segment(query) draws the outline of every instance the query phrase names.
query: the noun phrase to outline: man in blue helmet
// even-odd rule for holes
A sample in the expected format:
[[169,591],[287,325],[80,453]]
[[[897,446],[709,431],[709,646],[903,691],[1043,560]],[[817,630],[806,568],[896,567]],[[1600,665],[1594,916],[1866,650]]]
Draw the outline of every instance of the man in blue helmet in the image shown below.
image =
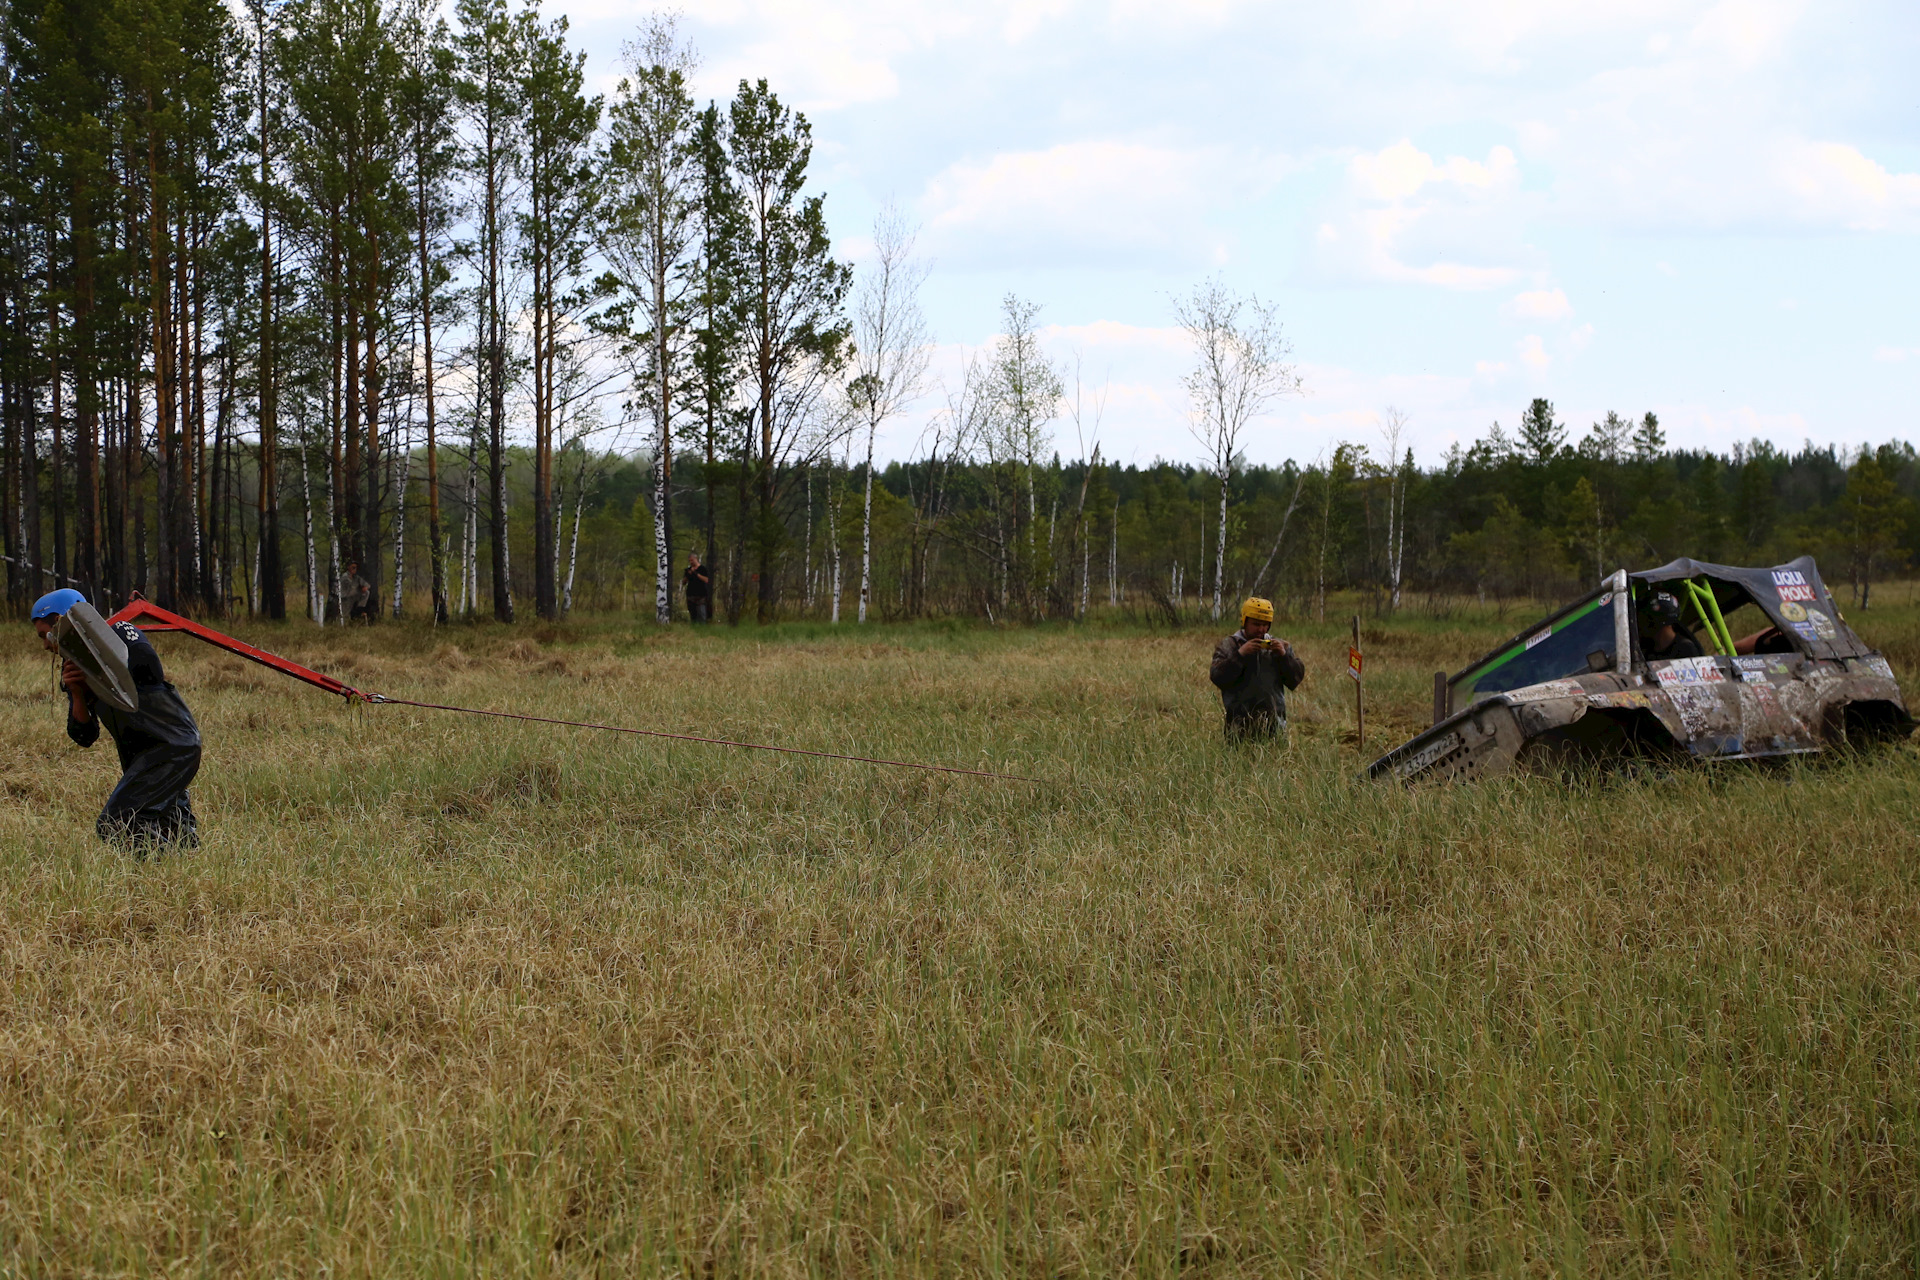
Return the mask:
[[[115,743],[124,775],[107,800],[95,827],[102,839],[143,850],[150,845],[193,848],[197,843],[196,823],[187,792],[201,761],[201,742],[195,721],[172,685],[166,682],[158,654],[138,629],[125,622],[112,625],[127,647],[127,667],[137,691],[138,710],[130,713],[94,696],[79,665],[63,659],[61,679],[69,694],[68,736],[83,749],[96,743],[103,722]],[[58,653],[53,634],[56,621],[85,598],[77,591],[63,588],[41,597],[32,608],[32,621],[46,648]]]

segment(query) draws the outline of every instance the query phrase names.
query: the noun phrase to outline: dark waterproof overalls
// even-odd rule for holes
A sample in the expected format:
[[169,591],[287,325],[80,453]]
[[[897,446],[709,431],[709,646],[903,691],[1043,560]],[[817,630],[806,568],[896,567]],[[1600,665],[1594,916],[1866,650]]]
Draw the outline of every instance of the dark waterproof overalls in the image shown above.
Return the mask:
[[187,789],[197,772],[201,758],[201,742],[196,723],[173,686],[165,681],[158,654],[138,629],[125,622],[112,624],[127,646],[127,665],[137,689],[139,709],[129,714],[86,694],[91,717],[84,722],[68,717],[68,737],[84,748],[96,743],[103,723],[115,742],[123,772],[96,823],[102,840],[194,846],[197,842],[196,825]]

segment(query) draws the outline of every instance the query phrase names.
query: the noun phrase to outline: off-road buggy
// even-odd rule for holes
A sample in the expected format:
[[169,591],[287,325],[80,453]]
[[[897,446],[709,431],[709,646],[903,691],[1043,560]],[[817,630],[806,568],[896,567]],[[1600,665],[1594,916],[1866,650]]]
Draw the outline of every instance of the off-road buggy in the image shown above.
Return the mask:
[[[1495,776],[1514,769],[1641,757],[1737,759],[1815,753],[1850,742],[1907,735],[1915,727],[1887,660],[1850,630],[1809,556],[1772,568],[1731,567],[1681,558],[1652,571],[1615,573],[1598,589],[1515,636],[1454,675],[1435,674],[1435,725],[1372,763],[1367,772],[1375,778],[1452,781]],[[1649,661],[1643,650],[1643,618],[1655,591],[1675,595],[1703,656]]]

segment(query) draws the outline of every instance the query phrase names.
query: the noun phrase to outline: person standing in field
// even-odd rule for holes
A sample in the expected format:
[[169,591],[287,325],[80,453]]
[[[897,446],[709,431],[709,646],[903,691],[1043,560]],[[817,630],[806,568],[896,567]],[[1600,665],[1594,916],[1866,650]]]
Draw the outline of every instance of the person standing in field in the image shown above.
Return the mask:
[[1220,641],[1211,660],[1210,680],[1220,689],[1225,713],[1225,730],[1228,740],[1271,739],[1285,730],[1287,717],[1285,692],[1298,687],[1304,678],[1306,668],[1287,641],[1269,635],[1274,616],[1272,602],[1254,596],[1243,603],[1241,629]]
[[684,593],[691,623],[705,623],[711,621],[711,580],[709,571],[704,567],[697,552],[690,552],[688,565],[683,575]]
[[363,619],[370,623],[373,619],[371,604],[371,584],[359,571],[357,562],[350,562],[346,565],[341,590],[343,603],[347,608],[348,620]]
[[[201,764],[202,746],[195,720],[173,686],[166,681],[158,654],[138,629],[124,622],[111,625],[127,647],[127,666],[137,693],[138,711],[128,713],[94,696],[79,665],[63,659],[61,680],[68,694],[67,735],[82,749],[94,745],[103,723],[114,740],[123,772],[97,820],[96,832],[104,841],[131,846],[142,855],[147,848],[196,847],[198,830],[187,790]],[[45,648],[59,653],[52,635],[56,621],[84,598],[78,591],[63,589],[45,595],[32,606],[31,618]]]

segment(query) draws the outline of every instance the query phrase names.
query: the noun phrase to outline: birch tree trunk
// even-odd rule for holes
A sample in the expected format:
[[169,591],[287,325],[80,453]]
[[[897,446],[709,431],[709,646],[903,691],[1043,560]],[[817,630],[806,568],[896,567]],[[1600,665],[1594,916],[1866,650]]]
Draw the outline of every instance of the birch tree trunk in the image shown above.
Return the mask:
[[313,509],[309,469],[304,443],[300,452],[303,505],[303,527],[306,555],[308,607],[309,617],[324,628],[324,612],[317,579],[318,566],[314,532]]
[[[340,539],[336,536],[329,539],[329,595],[338,613],[340,624],[344,627],[348,620],[341,588]],[[329,467],[326,471],[326,485],[325,489],[327,525],[330,531],[339,527],[336,521],[336,494],[333,468]]]
[[669,443],[662,409],[663,420],[656,459],[653,509],[654,525],[656,586],[655,595],[656,622],[662,625],[671,623],[670,577],[672,570],[668,508],[670,497],[670,478],[668,458]]
[[828,505],[828,525],[831,548],[832,588],[831,623],[838,624],[840,617],[842,586],[840,541],[837,530],[838,485],[835,481]]
[[870,425],[867,446],[864,485],[862,531],[861,581],[857,621],[863,625],[867,620],[871,588],[872,504],[874,427]]
[[392,617],[397,620],[402,617],[403,603],[405,538],[406,526],[405,513],[407,488],[410,478],[411,450],[409,446],[401,451],[397,481],[397,494],[394,506],[394,560],[392,608]]
[[1223,601],[1223,581],[1230,487],[1230,472],[1223,469],[1219,476],[1220,486],[1219,516],[1212,604],[1212,619],[1217,622],[1222,617]]
[[570,543],[568,567],[562,597],[562,616],[570,612],[572,606],[574,581],[577,568],[578,546],[584,500],[584,476],[577,485],[575,513]]

